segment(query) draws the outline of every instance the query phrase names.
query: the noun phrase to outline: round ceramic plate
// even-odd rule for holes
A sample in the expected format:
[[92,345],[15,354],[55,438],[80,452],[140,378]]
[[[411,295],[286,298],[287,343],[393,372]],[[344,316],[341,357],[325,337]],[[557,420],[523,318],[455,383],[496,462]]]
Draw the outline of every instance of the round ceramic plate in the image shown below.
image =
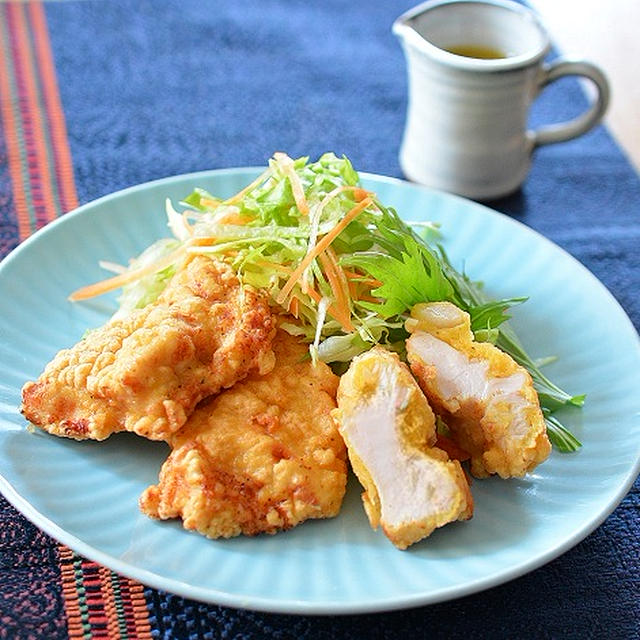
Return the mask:
[[547,374],[571,393],[587,393],[587,405],[562,416],[584,445],[580,452],[571,455],[555,453],[527,478],[505,481],[496,478],[472,483],[476,513],[470,522],[450,524],[404,552],[396,550],[380,531],[371,531],[360,501],[357,483],[351,482],[340,516],[332,520],[308,522],[281,535],[214,541],[184,530],[178,522],[154,522],[138,512],[137,498],[147,485],[155,483],[167,446],[121,433],[101,443],[71,441],[28,430],[18,410],[23,382],[35,378],[59,349],[75,343],[89,327],[101,325],[115,309],[115,294],[76,304],[66,300],[70,291],[104,277],[98,259],[123,263],[159,237],[167,235],[164,201],[167,196],[177,202],[197,185],[223,197],[235,193],[256,175],[257,169],[237,169],[178,176],[127,189],[84,206],[54,222],[18,247],[0,266],[0,470],[0,486],[7,499],[39,527],[84,556],[153,587],[211,603],[287,613],[337,613],[378,611],[433,603],[475,592],[512,579],[545,563],[575,545],[605,519],[625,495],[638,472],[640,436],[640,350],[637,332],[611,295],[585,268],[555,245],[515,221],[472,202],[386,178],[365,175],[363,182],[406,219],[440,221],[445,245],[454,265],[485,283],[492,294],[502,297],[528,295],[531,299],[515,311],[514,325],[532,356],[558,355]]

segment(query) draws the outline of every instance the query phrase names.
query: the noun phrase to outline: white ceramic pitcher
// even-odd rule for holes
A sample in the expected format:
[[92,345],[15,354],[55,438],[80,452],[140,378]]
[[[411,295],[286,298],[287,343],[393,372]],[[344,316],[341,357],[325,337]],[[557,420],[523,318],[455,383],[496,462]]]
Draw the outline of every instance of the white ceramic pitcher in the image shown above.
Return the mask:
[[[548,64],[543,61],[550,48],[549,37],[534,13],[519,4],[506,0],[431,0],[418,6],[399,17],[393,25],[393,31],[402,43],[407,62],[409,91],[407,119],[400,154],[400,164],[407,178],[419,183],[476,199],[488,199],[503,196],[517,189],[528,173],[533,150],[540,145],[565,141],[583,134],[599,122],[607,108],[609,99],[608,83],[602,71],[592,64],[582,60],[559,58]],[[545,85],[565,75],[584,76],[593,82],[598,91],[595,100],[585,113],[569,122],[547,126],[535,131],[526,130],[530,105]],[[489,59],[454,53],[461,46],[479,51],[488,50],[501,57]]]

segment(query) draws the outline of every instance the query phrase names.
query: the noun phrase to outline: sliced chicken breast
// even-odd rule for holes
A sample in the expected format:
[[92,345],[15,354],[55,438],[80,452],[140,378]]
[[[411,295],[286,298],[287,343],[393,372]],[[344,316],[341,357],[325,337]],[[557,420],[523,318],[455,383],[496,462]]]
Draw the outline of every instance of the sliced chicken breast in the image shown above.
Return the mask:
[[475,342],[470,326],[470,316],[449,302],[416,304],[406,325],[412,335],[407,341],[407,355],[412,370],[435,411],[441,416],[451,430],[452,437],[459,446],[470,454],[472,473],[479,478],[498,473],[502,478],[522,476],[548,457],[551,447],[546,432],[546,426],[531,376],[507,354],[491,344]]
[[273,344],[277,360],[274,369],[264,377],[254,374],[199,406],[184,427],[171,438],[172,451],[162,467],[158,484],[147,488],[140,500],[141,510],[149,516],[162,519],[181,518],[185,528],[213,538],[273,533],[293,527],[309,519],[333,517],[338,514],[346,487],[347,469],[345,446],[330,415],[334,408],[338,379],[327,365],[321,362],[313,363],[307,358],[309,346],[280,330]]
[[338,409],[333,413],[346,444],[351,465],[365,490],[362,497],[366,513],[373,528],[381,527],[389,539],[401,550],[429,535],[434,529],[450,522],[471,518],[473,505],[467,481],[459,462],[449,460],[445,452],[433,446],[436,440],[435,416],[409,370],[396,355],[380,347],[376,347],[354,359],[349,369],[341,378],[338,393]]
[[33,424],[52,434],[77,439],[103,440],[116,431],[131,431],[153,440],[166,440],[185,423],[199,401],[228,387],[255,371],[266,373],[274,366],[274,358],[271,343],[275,334],[275,318],[270,309],[267,296],[241,284],[232,269],[223,262],[197,255],[171,279],[165,290],[155,302],[121,319],[115,319],[90,333],[73,347],[60,351],[35,382],[27,382],[22,389],[22,413]]

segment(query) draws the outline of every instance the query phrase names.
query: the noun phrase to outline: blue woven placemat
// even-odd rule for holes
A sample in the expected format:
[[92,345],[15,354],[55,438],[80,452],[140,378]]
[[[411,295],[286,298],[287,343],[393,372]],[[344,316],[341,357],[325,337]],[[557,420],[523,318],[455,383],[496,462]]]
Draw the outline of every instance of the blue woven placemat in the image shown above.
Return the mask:
[[[81,203],[126,186],[169,175],[211,168],[262,164],[276,150],[315,157],[328,149],[348,156],[359,170],[401,177],[397,156],[406,110],[406,81],[403,55],[389,28],[395,18],[412,4],[391,0],[380,3],[286,0],[240,2],[89,0],[49,3],[44,5],[78,194]],[[150,589],[144,591],[151,636],[159,638],[277,638],[281,639],[378,638],[640,638],[639,482],[602,526],[576,547],[548,565],[498,588],[451,602],[401,612],[325,618],[262,614],[196,603]],[[575,141],[539,149],[529,179],[517,194],[488,204],[538,230],[574,255],[613,292],[638,329],[640,322],[640,179],[605,129],[601,127]],[[60,584],[60,558],[56,544],[0,499],[0,638],[26,637],[67,638],[69,633]],[[587,101],[577,81],[565,79],[543,91],[532,113],[532,124],[562,120],[580,113]],[[18,242],[18,228],[12,223],[9,179],[4,165],[0,170],[2,245],[6,251]]]

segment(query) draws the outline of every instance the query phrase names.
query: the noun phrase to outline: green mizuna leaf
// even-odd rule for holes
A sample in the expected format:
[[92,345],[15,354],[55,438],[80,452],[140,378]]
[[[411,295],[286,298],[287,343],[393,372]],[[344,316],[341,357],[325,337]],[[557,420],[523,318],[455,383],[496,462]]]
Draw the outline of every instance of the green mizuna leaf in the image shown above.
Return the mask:
[[[379,343],[403,355],[407,334],[404,324],[414,305],[424,302],[449,301],[469,314],[475,339],[493,343],[530,372],[547,422],[548,434],[559,451],[573,451],[581,445],[554,414],[561,407],[581,407],[585,396],[573,396],[558,387],[541,372],[543,361],[531,358],[508,323],[510,309],[527,301],[526,296],[492,300],[482,285],[454,268],[440,243],[445,238],[438,225],[426,221],[407,225],[396,211],[359,187],[359,177],[348,159],[328,152],[312,163],[305,157],[292,160],[283,154],[275,154],[266,172],[238,194],[224,201],[203,189],[196,189],[182,201],[189,209],[181,214],[170,210],[170,227],[176,238],[151,250],[160,253],[175,249],[180,243],[199,238],[213,240],[189,247],[188,251],[219,256],[228,261],[243,281],[267,291],[278,304],[295,305],[295,332],[313,345],[312,353],[335,366]],[[123,309],[146,305],[158,296],[172,271],[165,268],[127,286],[123,298]],[[315,251],[320,238],[331,234],[331,257],[340,267],[343,288],[336,287],[336,275],[321,264],[330,258]],[[299,266],[308,255],[310,261],[301,277]],[[358,216],[350,216],[348,225],[342,221],[353,210]],[[306,206],[299,209],[301,190]],[[358,203],[366,201],[367,206],[357,210]],[[331,315],[332,304],[340,313]]]

